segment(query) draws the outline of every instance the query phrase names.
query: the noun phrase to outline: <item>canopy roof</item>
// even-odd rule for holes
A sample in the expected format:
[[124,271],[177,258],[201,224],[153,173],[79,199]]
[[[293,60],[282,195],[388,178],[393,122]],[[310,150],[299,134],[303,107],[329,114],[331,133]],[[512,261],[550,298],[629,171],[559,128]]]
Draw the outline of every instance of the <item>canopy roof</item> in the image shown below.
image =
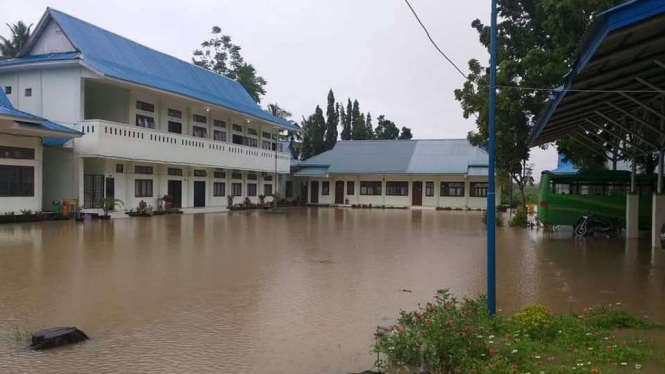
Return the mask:
[[626,134],[634,134],[632,138],[643,152],[655,149],[651,136],[665,135],[660,129],[660,120],[665,118],[665,111],[655,99],[661,98],[665,86],[665,0],[633,0],[602,13],[596,17],[577,50],[572,68],[565,78],[563,85],[553,96],[547,109],[540,118],[529,139],[529,146],[537,146],[552,142],[568,135],[581,142],[594,142],[590,136],[609,124],[619,138],[627,139]]
[[[15,109],[5,94],[3,90],[0,90],[0,120],[9,121],[11,124],[9,128],[5,128],[3,132],[14,133],[25,133],[26,135],[45,136],[68,139],[82,136],[82,133],[68,127],[61,125],[55,123],[40,117]],[[50,140],[46,137],[45,141]]]
[[[300,128],[281,118],[273,116],[262,109],[239,83],[221,75],[157,51],[54,9],[48,8],[37,27],[27,46],[18,58],[0,61],[0,67],[36,63],[67,61],[79,61],[89,68],[103,76],[177,94],[237,111],[271,123],[292,131],[300,131]],[[75,51],[36,56],[29,54],[50,22],[55,22],[68,39]]]

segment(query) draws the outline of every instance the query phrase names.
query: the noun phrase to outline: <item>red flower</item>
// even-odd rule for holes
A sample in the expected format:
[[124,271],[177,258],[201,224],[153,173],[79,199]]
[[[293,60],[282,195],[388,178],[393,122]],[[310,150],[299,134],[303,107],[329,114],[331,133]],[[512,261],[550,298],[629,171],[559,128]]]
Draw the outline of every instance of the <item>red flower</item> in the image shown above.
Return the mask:
[[511,372],[517,372],[518,370],[518,366],[515,364],[511,364],[510,368]]
[[406,327],[403,325],[399,325],[398,327],[398,331],[401,333],[405,332],[406,331]]
[[493,347],[491,347],[490,346],[488,354],[490,358],[491,357],[495,356],[496,352],[496,349]]

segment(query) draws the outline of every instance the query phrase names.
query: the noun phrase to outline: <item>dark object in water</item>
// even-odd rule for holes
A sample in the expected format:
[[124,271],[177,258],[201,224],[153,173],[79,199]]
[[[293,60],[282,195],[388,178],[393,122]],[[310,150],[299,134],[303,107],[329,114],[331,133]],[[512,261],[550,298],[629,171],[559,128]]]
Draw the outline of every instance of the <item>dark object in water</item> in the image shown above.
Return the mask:
[[410,293],[413,291],[411,290],[406,289],[402,289],[398,291],[402,292],[406,292]]
[[89,339],[85,333],[75,327],[55,327],[38,331],[37,333],[33,334],[30,348],[37,350],[47,349],[65,345],[72,344],[87,340]]

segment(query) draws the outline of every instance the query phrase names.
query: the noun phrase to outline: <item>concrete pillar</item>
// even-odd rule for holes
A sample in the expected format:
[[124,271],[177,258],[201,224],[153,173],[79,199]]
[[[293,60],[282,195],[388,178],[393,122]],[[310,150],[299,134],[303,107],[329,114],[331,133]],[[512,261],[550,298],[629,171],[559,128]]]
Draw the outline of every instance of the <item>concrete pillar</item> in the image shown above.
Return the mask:
[[626,204],[626,238],[637,238],[639,233],[638,222],[639,224],[639,195],[635,193],[631,193],[627,195]]
[[665,223],[665,195],[659,194],[653,194],[652,209],[652,247],[660,247],[660,233],[663,223]]

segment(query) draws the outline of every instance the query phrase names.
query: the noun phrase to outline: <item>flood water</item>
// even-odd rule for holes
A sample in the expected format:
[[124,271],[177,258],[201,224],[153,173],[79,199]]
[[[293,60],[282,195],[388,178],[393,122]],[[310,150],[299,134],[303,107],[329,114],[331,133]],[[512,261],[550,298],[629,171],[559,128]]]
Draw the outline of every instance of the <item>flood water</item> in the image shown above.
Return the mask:
[[[294,208],[279,216],[256,212],[205,214],[84,222],[54,222],[0,226],[0,373],[342,373],[370,369],[374,359],[369,353],[375,326],[392,324],[401,309],[411,309],[431,299],[438,288],[450,288],[457,296],[474,296],[485,291],[485,229],[478,212],[396,211]],[[507,313],[529,303],[543,303],[560,312],[584,308],[596,303],[622,302],[627,308],[665,323],[665,250],[649,248],[648,238],[627,244],[621,239],[592,238],[576,242],[567,231],[548,236],[534,230],[500,228],[498,234],[498,307]],[[65,325],[77,326],[93,338],[85,343],[52,351],[30,352],[13,342],[13,328],[37,328]]]

